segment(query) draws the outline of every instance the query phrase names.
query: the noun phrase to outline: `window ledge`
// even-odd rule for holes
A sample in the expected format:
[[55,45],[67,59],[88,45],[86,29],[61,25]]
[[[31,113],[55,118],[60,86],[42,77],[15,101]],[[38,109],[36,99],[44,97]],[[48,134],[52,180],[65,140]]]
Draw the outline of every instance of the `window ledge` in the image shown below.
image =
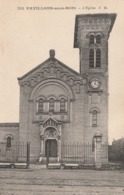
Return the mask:
[[89,65],[89,68],[94,70],[95,69],[102,69],[100,65],[100,67],[95,67],[97,66],[91,67]]
[[[58,115],[56,114],[60,115],[63,114],[61,115],[66,114],[67,114],[66,110],[64,113],[64,111],[60,111],[58,112],[53,112],[52,111],[53,115]],[[50,111],[46,112],[37,112],[36,115],[49,115]]]
[[101,46],[101,43],[89,43],[89,46]]

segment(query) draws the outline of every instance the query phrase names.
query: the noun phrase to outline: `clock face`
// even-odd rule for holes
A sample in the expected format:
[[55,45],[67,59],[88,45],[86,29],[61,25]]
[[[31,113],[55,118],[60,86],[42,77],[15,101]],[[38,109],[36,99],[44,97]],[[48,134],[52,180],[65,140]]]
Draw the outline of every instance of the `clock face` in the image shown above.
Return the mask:
[[99,87],[100,85],[100,81],[97,79],[92,79],[90,83],[91,87],[95,89]]

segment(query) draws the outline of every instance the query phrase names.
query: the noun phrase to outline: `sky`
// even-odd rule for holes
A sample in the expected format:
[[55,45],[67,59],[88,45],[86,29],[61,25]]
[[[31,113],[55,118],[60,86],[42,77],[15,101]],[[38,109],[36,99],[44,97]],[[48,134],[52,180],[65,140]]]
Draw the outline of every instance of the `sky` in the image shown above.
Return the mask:
[[[117,17],[109,39],[109,142],[111,143],[114,139],[118,139],[124,136],[124,85],[123,87],[124,79],[124,37],[124,0],[65,0],[15,0],[11,1],[7,0],[1,0],[0,3],[0,93],[0,122],[19,122],[19,87],[17,77],[20,77],[44,61],[49,57],[49,49],[55,49],[56,53],[56,58],[75,70],[79,72],[79,49],[73,48],[74,38],[75,17],[77,14],[106,13],[116,13]],[[35,11],[30,9],[35,6]]]

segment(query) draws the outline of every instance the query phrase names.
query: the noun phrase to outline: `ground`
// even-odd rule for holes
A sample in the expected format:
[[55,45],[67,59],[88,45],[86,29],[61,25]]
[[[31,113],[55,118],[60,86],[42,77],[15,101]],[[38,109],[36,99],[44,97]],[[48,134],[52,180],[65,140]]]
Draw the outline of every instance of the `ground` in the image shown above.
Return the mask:
[[31,166],[30,169],[4,169],[0,168],[0,195],[64,195],[117,195],[124,194],[124,172],[123,170],[117,171],[118,170],[110,171],[87,170],[66,169],[62,170],[53,169],[49,170],[37,165],[38,166]]

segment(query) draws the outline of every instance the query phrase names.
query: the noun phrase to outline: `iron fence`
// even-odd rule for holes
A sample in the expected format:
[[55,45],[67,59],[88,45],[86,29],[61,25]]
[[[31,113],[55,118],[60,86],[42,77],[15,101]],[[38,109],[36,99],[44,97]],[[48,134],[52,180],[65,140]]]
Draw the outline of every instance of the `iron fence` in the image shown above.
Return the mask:
[[[65,163],[72,163],[89,164],[94,164],[95,162],[95,156],[94,151],[95,153],[93,145],[89,143],[84,144],[82,143],[67,143],[62,145],[61,146],[61,161]],[[102,161],[103,163],[107,163],[108,159],[108,145],[106,144],[102,144]]]
[[94,152],[92,146],[93,145],[88,143],[88,144],[72,143],[67,143],[61,146],[62,149],[61,160],[61,161],[65,163],[67,162],[68,163],[77,163],[90,164],[94,164]]
[[8,148],[6,144],[6,142],[0,142],[0,163],[25,163],[29,164],[30,152],[30,143],[15,143],[11,145],[12,146]]

